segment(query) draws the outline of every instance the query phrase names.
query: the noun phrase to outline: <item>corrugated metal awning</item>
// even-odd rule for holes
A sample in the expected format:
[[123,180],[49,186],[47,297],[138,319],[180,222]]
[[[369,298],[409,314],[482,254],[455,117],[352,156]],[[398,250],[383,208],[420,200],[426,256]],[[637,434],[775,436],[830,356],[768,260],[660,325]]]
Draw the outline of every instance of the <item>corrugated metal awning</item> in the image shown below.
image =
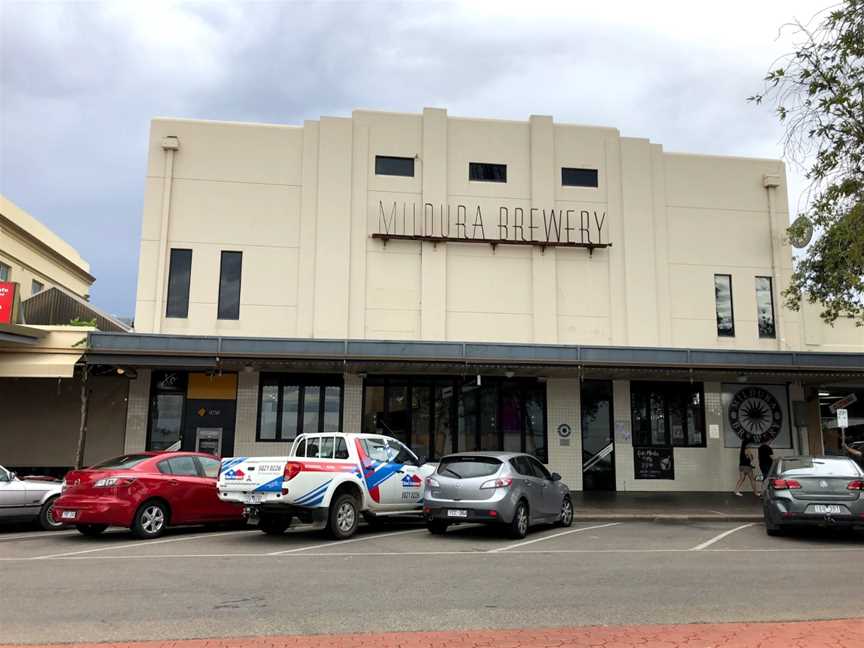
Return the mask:
[[78,353],[3,353],[0,357],[0,378],[73,378],[75,366],[82,354]]

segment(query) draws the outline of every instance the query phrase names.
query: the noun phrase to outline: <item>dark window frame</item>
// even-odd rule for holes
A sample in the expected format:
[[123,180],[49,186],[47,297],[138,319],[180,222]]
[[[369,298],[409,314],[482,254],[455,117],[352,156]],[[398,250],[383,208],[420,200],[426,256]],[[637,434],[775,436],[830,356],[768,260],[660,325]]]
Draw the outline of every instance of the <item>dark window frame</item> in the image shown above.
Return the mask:
[[0,276],[0,281],[4,281],[7,282],[11,280],[12,272],[12,267],[4,262],[0,261],[0,274],[4,274],[6,276]]
[[[375,175],[399,177],[415,177],[416,173],[415,161],[415,157],[410,157],[383,155],[375,155]],[[410,173],[406,173],[396,172],[399,170],[394,168],[387,169],[387,164],[391,163],[398,167],[397,160],[399,164],[406,163],[410,163]]]
[[[707,425],[705,413],[704,382],[658,381],[630,381],[630,411],[632,431],[632,443],[633,447],[658,448],[707,448]],[[664,424],[664,444],[655,444],[650,439],[650,430],[648,443],[637,442],[637,432],[635,428],[636,398],[637,388],[642,388],[646,396],[653,391],[658,392],[663,396]],[[690,443],[689,424],[685,399],[685,415],[682,422],[685,444],[673,443],[670,424],[670,402],[674,402],[672,396],[680,398],[685,389],[690,395],[699,393],[699,406],[701,413],[701,443],[696,444]],[[650,422],[651,411],[649,403],[648,417]]]
[[[183,319],[188,318],[189,303],[190,299],[193,250],[188,248],[171,248],[169,254],[169,266],[165,310],[165,317],[170,318]],[[175,271],[179,272],[179,267],[181,252],[184,257],[188,255],[188,281],[182,286],[178,286],[172,285],[172,281]],[[182,307],[172,311],[172,296],[175,290],[177,291],[176,297],[181,298],[182,303]]]
[[[217,319],[221,320],[236,321],[240,319],[242,288],[242,276],[243,252],[236,250],[222,250],[220,256],[220,262],[219,283],[217,307]],[[236,316],[234,316],[233,311],[231,313],[223,314],[223,278],[225,271],[226,255],[239,255],[240,262],[237,277],[237,297]],[[227,305],[224,309],[227,312]]]
[[[561,167],[561,183],[563,187],[580,187],[595,188],[599,187],[599,169],[568,167]],[[568,175],[572,181],[567,183]]]
[[767,280],[768,284],[768,291],[770,303],[771,323],[772,334],[762,334],[759,318],[759,293],[758,286],[755,287],[757,306],[757,334],[760,339],[776,339],[777,335],[776,316],[773,289],[773,276],[756,275],[753,281],[763,280]]
[[[342,431],[344,410],[344,381],[341,376],[326,374],[303,374],[277,373],[261,373],[259,377],[258,400],[258,408],[256,420],[256,442],[267,443],[280,443],[293,442],[303,434],[336,434]],[[262,400],[264,386],[277,386],[277,405],[276,414],[275,437],[271,439],[261,437]],[[294,437],[282,438],[283,392],[285,386],[295,386],[299,387],[298,394],[297,423]],[[339,417],[338,430],[329,432],[323,431],[326,387],[339,387]],[[318,415],[318,430],[310,431],[304,431],[305,392],[307,387],[319,389]]]
[[[508,182],[508,165],[504,163],[474,162],[469,162],[469,168],[468,179],[472,182],[487,182],[505,184]],[[503,170],[503,177],[499,172]],[[483,173],[487,171],[490,173]]]
[[[144,448],[148,451],[152,450],[152,436],[154,420],[154,412],[158,395],[178,395],[182,397],[182,401],[180,420],[180,435],[179,440],[182,447],[186,423],[187,405],[189,399],[187,398],[188,378],[188,373],[184,371],[174,371],[167,370],[163,371],[153,371],[151,375],[150,394],[148,409],[148,413],[147,434]],[[172,373],[177,374],[180,379],[180,387],[173,389],[160,389],[158,377]]]
[[[715,313],[715,323],[717,336],[722,337],[735,338],[735,333],[734,295],[733,290],[733,279],[731,274],[714,273]],[[731,321],[731,332],[721,332],[720,327],[717,293],[717,277],[723,277],[728,279],[729,297],[729,302]]]
[[[449,376],[382,375],[368,376],[364,381],[361,419],[365,424],[367,413],[367,387],[383,387],[383,414],[385,418],[389,415],[391,387],[405,388],[407,421],[406,439],[396,437],[385,427],[380,429],[382,434],[396,438],[416,454],[413,442],[414,433],[413,391],[416,387],[432,390],[432,398],[430,405],[428,429],[426,433],[428,440],[427,451],[420,453],[429,459],[438,458],[433,454],[436,447],[436,412],[435,399],[438,387],[452,387],[453,391],[449,409],[451,448],[444,454],[464,451],[459,448],[459,403],[465,396],[462,389],[463,379]],[[532,378],[515,378],[507,380],[518,385],[521,421],[519,452],[536,458],[543,464],[548,463],[549,453],[548,391],[545,384]],[[542,456],[532,455],[526,450],[529,428],[527,419],[528,413],[526,405],[528,388],[542,386],[543,436]],[[501,424],[504,405],[501,386],[506,379],[483,376],[484,386],[493,386],[495,392],[497,449],[504,450],[504,430]],[[466,436],[473,433],[475,447],[465,452],[480,451],[483,436],[481,426],[480,405],[480,390],[471,393],[476,395],[477,405],[474,430],[466,430]]]

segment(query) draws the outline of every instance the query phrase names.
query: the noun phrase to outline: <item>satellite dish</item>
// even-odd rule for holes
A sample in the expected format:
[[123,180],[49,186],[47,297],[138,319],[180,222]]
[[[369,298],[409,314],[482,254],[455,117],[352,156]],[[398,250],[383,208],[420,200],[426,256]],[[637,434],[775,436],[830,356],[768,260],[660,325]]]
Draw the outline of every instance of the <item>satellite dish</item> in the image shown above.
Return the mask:
[[813,224],[806,216],[801,215],[793,222],[791,227],[797,231],[790,236],[790,243],[796,248],[800,249],[806,247],[812,239],[813,235]]

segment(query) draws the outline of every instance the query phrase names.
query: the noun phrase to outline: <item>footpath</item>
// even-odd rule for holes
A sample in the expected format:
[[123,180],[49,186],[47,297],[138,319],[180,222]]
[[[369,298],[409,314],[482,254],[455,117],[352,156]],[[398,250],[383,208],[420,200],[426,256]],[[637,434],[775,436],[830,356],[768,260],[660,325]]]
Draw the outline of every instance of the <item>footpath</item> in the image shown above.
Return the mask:
[[[518,648],[856,648],[864,647],[864,619],[778,623],[750,623],[618,626],[540,629],[389,633],[303,636],[270,636],[126,643],[60,644],[49,648],[190,648]],[[0,648],[13,648],[7,645]]]
[[740,498],[732,493],[702,492],[582,492],[571,492],[574,508],[574,520],[579,521],[716,521],[730,521],[757,522],[763,520],[761,500],[751,492],[743,492]]

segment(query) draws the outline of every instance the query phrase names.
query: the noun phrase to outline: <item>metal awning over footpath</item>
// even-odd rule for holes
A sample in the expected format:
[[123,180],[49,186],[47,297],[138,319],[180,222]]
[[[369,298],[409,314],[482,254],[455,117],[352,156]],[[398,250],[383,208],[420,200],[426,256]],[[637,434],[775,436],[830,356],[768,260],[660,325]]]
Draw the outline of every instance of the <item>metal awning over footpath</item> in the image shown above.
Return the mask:
[[864,353],[762,351],[675,348],[411,341],[262,338],[92,332],[89,336],[85,362],[90,365],[238,370],[245,367],[260,370],[445,373],[490,374],[512,371],[520,376],[644,377],[648,374],[683,377],[727,379],[743,376],[762,376],[816,383],[828,379],[864,379]]

